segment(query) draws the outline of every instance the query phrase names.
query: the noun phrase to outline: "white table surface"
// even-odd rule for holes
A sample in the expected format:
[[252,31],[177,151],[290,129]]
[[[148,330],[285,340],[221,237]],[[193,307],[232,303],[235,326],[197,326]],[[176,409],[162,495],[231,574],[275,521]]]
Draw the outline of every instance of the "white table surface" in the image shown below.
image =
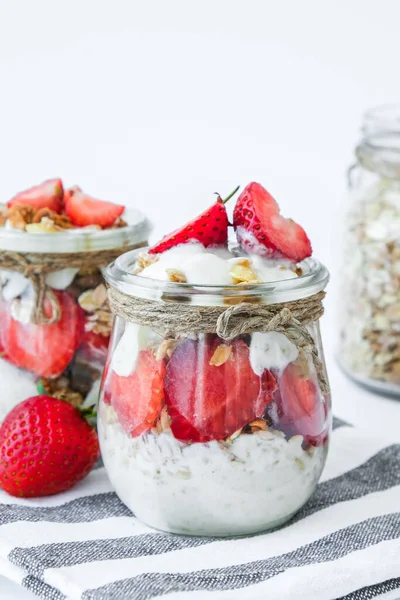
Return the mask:
[[[337,366],[333,356],[334,338],[329,335],[329,330],[327,330],[324,339],[333,398],[334,414],[339,417],[361,427],[368,428],[372,431],[383,431],[395,441],[400,442],[400,398],[398,401],[377,396],[356,385],[343,375]],[[8,581],[0,576],[0,600],[23,600],[36,598],[31,593]]]
[[[3,166],[0,181],[0,199],[8,199],[17,191],[50,177],[61,176],[67,185],[79,184],[93,195],[142,207],[156,224],[153,240],[204,209],[212,200],[214,190],[226,194],[237,185],[258,179],[277,197],[284,213],[302,223],[313,242],[315,254],[325,262],[332,273],[324,325],[324,342],[331,380],[335,415],[359,425],[383,432],[399,441],[400,403],[375,396],[349,382],[337,369],[333,356],[337,336],[336,303],[339,291],[342,244],[339,230],[346,210],[345,171],[351,159],[363,110],[376,104],[400,101],[400,80],[398,74],[400,3],[396,0],[349,0],[341,2],[321,2],[317,0],[203,0],[197,3],[178,0],[144,2],[97,0],[41,0],[0,1],[0,162]],[[32,596],[0,578],[0,600],[23,600]]]

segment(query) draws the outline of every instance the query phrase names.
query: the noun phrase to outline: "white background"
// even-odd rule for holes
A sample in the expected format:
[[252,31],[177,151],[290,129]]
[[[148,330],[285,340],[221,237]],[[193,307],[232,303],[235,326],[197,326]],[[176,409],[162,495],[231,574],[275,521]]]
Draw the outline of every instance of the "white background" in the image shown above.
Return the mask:
[[[379,427],[399,439],[400,403],[378,398],[350,384],[338,371],[333,358],[337,331],[335,311],[342,246],[340,229],[344,224],[346,204],[345,171],[351,161],[363,110],[376,104],[400,101],[400,2],[391,0],[111,0],[0,0],[0,200],[6,200],[19,190],[50,177],[62,177],[67,184],[79,184],[95,196],[143,208],[156,224],[153,240],[213,203],[213,192],[224,194],[255,179],[263,183],[280,202],[283,213],[300,221],[313,241],[314,251],[332,271],[324,333],[336,415],[372,429]],[[4,600],[29,597],[0,579],[0,597]]]

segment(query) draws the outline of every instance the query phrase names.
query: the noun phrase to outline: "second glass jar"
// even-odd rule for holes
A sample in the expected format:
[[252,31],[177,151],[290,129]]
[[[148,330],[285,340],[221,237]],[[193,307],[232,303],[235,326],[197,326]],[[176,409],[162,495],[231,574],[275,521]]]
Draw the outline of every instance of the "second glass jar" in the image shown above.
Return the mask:
[[341,313],[340,363],[346,373],[358,382],[379,392],[400,396],[400,106],[384,106],[370,111],[365,115],[361,141],[356,149],[357,162],[349,171],[349,180],[351,203],[346,220],[346,234],[342,272]]

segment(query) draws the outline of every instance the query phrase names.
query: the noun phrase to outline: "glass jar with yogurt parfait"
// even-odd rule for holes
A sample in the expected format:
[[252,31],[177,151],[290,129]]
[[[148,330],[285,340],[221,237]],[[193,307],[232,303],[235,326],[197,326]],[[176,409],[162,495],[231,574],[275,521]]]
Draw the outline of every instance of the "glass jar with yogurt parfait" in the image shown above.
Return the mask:
[[[118,258],[106,271],[111,309],[116,317],[103,379],[98,414],[98,431],[103,460],[110,479],[121,500],[146,524],[168,532],[204,536],[237,536],[261,532],[284,524],[304,505],[316,487],[326,460],[331,421],[330,398],[319,329],[323,292],[328,280],[328,270],[312,257],[296,262],[276,250],[263,256],[251,236],[241,231],[242,246],[228,245],[226,237],[216,245],[204,242],[202,218],[186,227],[193,237],[186,239],[181,230],[148,251],[132,251]],[[205,216],[212,219],[212,209]]]
[[378,107],[366,113],[362,131],[362,138],[356,149],[357,162],[349,169],[349,182],[351,203],[346,222],[346,234],[342,276],[340,325],[341,333],[339,353],[340,363],[344,371],[355,380],[379,392],[400,396],[400,105]]
[[[0,248],[0,272],[1,282],[0,305],[0,369],[3,380],[7,381],[0,403],[0,420],[19,402],[38,393],[56,396],[77,405],[91,405],[96,403],[106,357],[112,322],[102,271],[108,263],[127,250],[146,245],[150,227],[146,219],[140,212],[91,198],[76,188],[64,190],[60,180],[52,180],[18,195],[1,209]],[[74,204],[70,199],[75,193]]]

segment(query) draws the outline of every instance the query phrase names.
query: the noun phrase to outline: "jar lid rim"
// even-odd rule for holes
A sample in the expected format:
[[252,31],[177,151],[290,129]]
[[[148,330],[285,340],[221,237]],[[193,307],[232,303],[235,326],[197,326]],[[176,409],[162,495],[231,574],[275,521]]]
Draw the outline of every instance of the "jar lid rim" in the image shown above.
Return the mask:
[[63,253],[86,252],[113,249],[130,244],[147,242],[148,236],[152,229],[151,223],[141,211],[134,209],[126,209],[124,216],[128,224],[124,227],[102,230],[79,228],[51,233],[31,233],[14,229],[0,228],[0,250],[5,250],[17,252],[54,253]]
[[243,302],[248,298],[257,298],[257,302],[269,304],[292,301],[313,295],[325,289],[329,279],[329,271],[321,262],[314,258],[310,258],[300,263],[304,270],[304,274],[289,279],[237,286],[233,284],[228,286],[224,285],[200,285],[165,281],[147,278],[133,273],[133,267],[139,252],[145,252],[147,248],[141,248],[121,255],[105,269],[104,276],[109,285],[130,296],[165,302],[188,302],[198,305],[224,305],[229,304],[229,298],[243,298]]

